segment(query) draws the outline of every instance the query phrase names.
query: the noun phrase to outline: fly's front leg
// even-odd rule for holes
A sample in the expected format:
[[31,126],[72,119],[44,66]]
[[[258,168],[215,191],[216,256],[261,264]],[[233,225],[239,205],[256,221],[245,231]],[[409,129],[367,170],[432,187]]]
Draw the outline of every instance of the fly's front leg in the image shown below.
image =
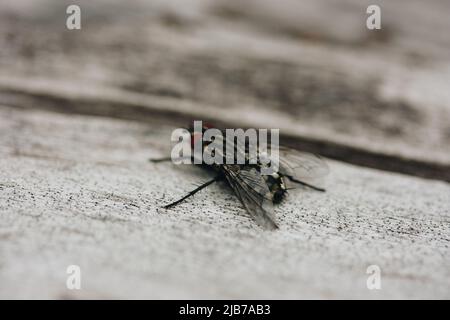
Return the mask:
[[176,201],[164,206],[166,209],[174,206],[178,204],[186,199],[191,196],[215,182],[220,180],[223,177],[219,176],[218,176],[213,179],[201,185],[187,194],[187,195]]
[[162,158],[150,158],[149,161],[155,163],[157,163],[167,161],[181,161],[188,160],[193,161],[193,158],[189,157],[185,157],[173,158],[173,159],[170,157],[164,157]]
[[172,160],[171,157],[164,157],[162,158],[150,158],[149,161],[155,163],[163,162],[166,161],[170,161]]

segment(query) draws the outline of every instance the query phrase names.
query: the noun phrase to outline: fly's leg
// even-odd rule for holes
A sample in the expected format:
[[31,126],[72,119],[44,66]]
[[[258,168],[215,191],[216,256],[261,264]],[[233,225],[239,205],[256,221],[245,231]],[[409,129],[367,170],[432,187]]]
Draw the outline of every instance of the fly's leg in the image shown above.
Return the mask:
[[167,161],[183,160],[187,159],[191,160],[191,157],[181,157],[173,159],[170,157],[164,157],[162,158],[150,158],[149,160],[150,162],[157,163]]
[[322,192],[325,192],[326,190],[322,188],[316,187],[307,183],[303,182],[292,177],[291,176],[287,176],[291,181],[305,186],[314,190]]
[[176,201],[164,206],[166,209],[174,206],[178,204],[183,201],[189,197],[194,195],[196,193],[205,188],[211,184],[215,182],[220,180],[221,178],[222,177],[218,176],[213,179],[201,185],[187,194],[187,195]]
[[165,157],[163,158],[150,158],[149,161],[155,163],[163,162],[166,161],[170,161],[172,160],[171,157]]

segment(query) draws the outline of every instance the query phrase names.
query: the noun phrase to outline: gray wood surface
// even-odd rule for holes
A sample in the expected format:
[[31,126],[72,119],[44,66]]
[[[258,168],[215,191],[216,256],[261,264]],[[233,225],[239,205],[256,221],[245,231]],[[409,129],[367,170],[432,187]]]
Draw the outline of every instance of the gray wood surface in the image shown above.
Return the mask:
[[[2,106],[0,110],[0,208],[1,212],[0,243],[0,296],[23,298],[341,298],[449,298],[450,188],[448,184],[366,169],[330,161],[331,172],[326,182],[327,193],[293,189],[286,202],[275,208],[281,230],[272,233],[262,230],[250,219],[234,195],[222,184],[214,185],[169,211],[159,208],[189,191],[197,184],[208,179],[208,175],[199,169],[146,162],[147,157],[161,156],[170,128],[157,125],[79,116],[58,115],[41,111],[20,111]],[[80,265],[82,273],[82,290],[72,291],[66,289],[66,267],[72,264]],[[381,290],[368,290],[366,268],[374,264],[381,268]]]
[[[77,1],[82,10],[82,30],[70,31],[65,28],[65,9],[72,1],[19,1],[0,3],[0,298],[409,298],[450,298],[450,185],[450,124],[450,50],[448,1],[378,1],[382,9],[382,31],[371,32],[364,28],[368,1],[264,1],[126,1]],[[264,232],[249,218],[231,191],[223,184],[214,185],[170,211],[160,208],[210,177],[197,168],[148,163],[147,158],[168,154],[170,131],[192,119],[209,119],[221,125],[279,128],[287,143],[343,161],[328,160],[331,169],[324,194],[302,189],[292,190],[286,202],[276,208],[280,231]],[[66,289],[66,267],[74,263],[82,267],[82,290]],[[381,267],[381,290],[368,290],[366,268],[372,264]]]

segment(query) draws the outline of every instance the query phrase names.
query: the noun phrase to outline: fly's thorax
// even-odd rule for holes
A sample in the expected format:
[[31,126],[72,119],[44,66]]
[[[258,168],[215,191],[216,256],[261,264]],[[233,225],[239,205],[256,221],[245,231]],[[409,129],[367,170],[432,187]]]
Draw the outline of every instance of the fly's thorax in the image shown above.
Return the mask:
[[[209,166],[215,165],[230,164],[246,165],[257,166],[261,175],[269,175],[274,171],[278,171],[278,161],[273,166],[272,151],[269,157],[266,152],[271,149],[267,147],[267,137],[257,133],[255,129],[249,129],[245,132],[241,129],[231,129],[222,130],[206,125],[202,125],[201,121],[195,121],[189,130],[191,141],[191,150],[194,154],[194,164],[203,164]],[[265,129],[259,129],[262,130],[267,133]],[[228,132],[232,130],[233,134]]]
[[202,158],[205,160],[209,157],[209,161],[204,161],[210,165],[221,165],[225,164],[234,165],[244,165],[249,166],[256,167],[262,175],[278,175],[277,171],[271,170],[266,170],[266,173],[263,173],[263,168],[267,169],[271,167],[271,163],[261,162],[260,156],[260,152],[252,152],[252,150],[247,149],[243,150],[238,148],[230,149],[226,148],[226,145],[222,148],[217,148],[217,146],[214,146],[212,142],[204,142],[202,150]]

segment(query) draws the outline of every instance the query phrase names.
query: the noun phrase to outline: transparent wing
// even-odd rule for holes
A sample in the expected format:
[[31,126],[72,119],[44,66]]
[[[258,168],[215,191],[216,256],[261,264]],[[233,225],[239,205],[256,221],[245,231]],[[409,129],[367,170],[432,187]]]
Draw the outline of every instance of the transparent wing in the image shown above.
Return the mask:
[[247,211],[258,224],[267,229],[271,229],[272,230],[278,228],[275,219],[273,208],[272,196],[265,181],[259,172],[254,168],[246,166],[242,167],[235,165],[223,165],[224,171],[227,180],[237,196],[245,207]]
[[329,168],[325,161],[319,156],[312,154],[295,150],[285,147],[279,147],[279,172],[283,175],[308,183],[315,183],[329,173]]

